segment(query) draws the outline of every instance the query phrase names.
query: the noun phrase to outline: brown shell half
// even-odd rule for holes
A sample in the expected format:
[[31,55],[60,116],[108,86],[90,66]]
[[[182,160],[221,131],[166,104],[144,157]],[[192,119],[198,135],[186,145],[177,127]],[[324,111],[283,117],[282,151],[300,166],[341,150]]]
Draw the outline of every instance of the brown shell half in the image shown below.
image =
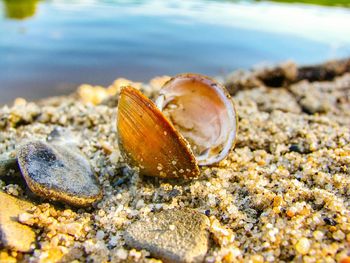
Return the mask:
[[181,134],[176,131],[174,127],[163,115],[153,102],[142,94],[141,92],[131,87],[126,87],[121,92],[118,105],[117,122],[118,141],[120,149],[124,157],[131,165],[139,168],[141,174],[166,178],[185,178],[194,177],[199,175],[199,169],[195,158],[188,144]]

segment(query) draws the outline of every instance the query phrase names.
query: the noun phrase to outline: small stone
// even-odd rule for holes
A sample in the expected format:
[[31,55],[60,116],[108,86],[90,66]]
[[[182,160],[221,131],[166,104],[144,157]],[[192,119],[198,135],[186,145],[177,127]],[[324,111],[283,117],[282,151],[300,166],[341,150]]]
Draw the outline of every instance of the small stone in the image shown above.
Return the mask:
[[259,255],[254,255],[250,257],[252,258],[251,259],[252,263],[263,263],[264,261],[264,260],[263,256]]
[[6,248],[22,252],[31,252],[36,239],[34,231],[28,226],[22,224],[18,222],[18,216],[33,207],[34,205],[26,201],[17,198],[0,191],[0,238],[1,242]]
[[306,238],[302,238],[296,243],[295,247],[298,253],[299,253],[303,255],[307,254],[310,249],[310,241]]
[[64,224],[64,229],[61,230],[62,232],[67,233],[70,235],[75,236],[79,236],[81,233],[83,226],[81,223],[73,222],[72,223]]
[[204,215],[192,209],[181,209],[179,210],[173,209],[154,214],[143,220],[135,222],[129,226],[126,230],[124,237],[127,245],[133,248],[148,250],[153,256],[161,259],[167,262],[202,262],[207,252],[209,233],[207,230],[209,226],[209,219]]
[[322,100],[319,98],[315,98],[315,95],[313,94],[308,94],[303,98],[299,101],[299,102],[304,112],[309,114],[322,113],[327,112],[330,108],[332,106],[328,105],[328,104],[326,100]]
[[339,262],[342,263],[350,263],[350,256],[344,258]]
[[43,253],[42,257],[40,258],[40,262],[62,262],[63,253],[59,247],[52,247],[46,252],[48,253]]
[[302,153],[303,152],[299,145],[297,144],[292,144],[289,148],[289,149],[291,152],[295,152]]
[[289,218],[290,216],[290,218],[295,216],[296,210],[294,207],[292,207],[288,209],[286,213]]
[[142,209],[140,208],[144,207],[145,203],[144,205],[144,201],[145,200],[141,199],[137,201],[139,202],[136,203],[136,209]]
[[334,232],[337,231],[337,227],[333,226],[330,226],[329,229],[330,232]]
[[33,214],[25,212],[26,213],[23,213],[19,214],[18,219],[19,222],[23,224],[29,225],[33,225],[35,221],[33,215]]
[[105,236],[105,234],[103,230],[98,230],[100,231],[97,231],[96,235],[96,239],[101,240],[103,240]]
[[173,190],[169,191],[169,197],[173,198],[174,197],[178,196],[182,193],[177,189],[171,189]]
[[340,241],[344,239],[345,238],[345,234],[340,230],[336,230],[338,231],[334,232],[332,236],[335,240]]
[[128,253],[125,249],[121,248],[116,251],[116,256],[121,260],[126,260],[128,256]]
[[76,206],[87,206],[98,200],[102,197],[102,190],[94,174],[88,161],[78,150],[73,147],[68,147],[62,144],[50,144],[38,141],[33,141],[25,144],[19,147],[17,155],[20,168],[23,175],[31,191],[40,196],[52,200],[56,200]]
[[108,97],[108,93],[106,88],[99,86],[93,86],[85,84],[84,84],[79,87],[77,92],[81,100],[85,103],[90,103],[94,105],[98,105],[99,104]]
[[346,236],[346,239],[349,244],[350,242],[350,234],[349,232]]
[[7,251],[0,251],[0,262],[3,263],[16,263],[18,262],[16,258],[11,256]]
[[323,232],[316,230],[313,234],[314,238],[318,241],[322,241],[322,240],[324,236]]
[[326,224],[331,226],[335,226],[337,223],[334,219],[326,217],[323,219]]

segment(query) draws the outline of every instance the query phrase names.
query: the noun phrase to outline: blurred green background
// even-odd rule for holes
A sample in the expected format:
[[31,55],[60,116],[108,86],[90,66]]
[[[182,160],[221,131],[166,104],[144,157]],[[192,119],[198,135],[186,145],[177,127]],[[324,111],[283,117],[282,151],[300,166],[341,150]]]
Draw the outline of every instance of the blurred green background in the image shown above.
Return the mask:
[[[35,14],[39,0],[1,0],[4,1],[6,17],[14,19],[24,19],[33,16]],[[300,3],[317,5],[332,6],[337,6],[350,7],[350,1],[348,0],[292,0],[270,0],[274,2],[289,3]],[[258,2],[263,0],[257,0]],[[233,2],[238,2],[237,0]]]

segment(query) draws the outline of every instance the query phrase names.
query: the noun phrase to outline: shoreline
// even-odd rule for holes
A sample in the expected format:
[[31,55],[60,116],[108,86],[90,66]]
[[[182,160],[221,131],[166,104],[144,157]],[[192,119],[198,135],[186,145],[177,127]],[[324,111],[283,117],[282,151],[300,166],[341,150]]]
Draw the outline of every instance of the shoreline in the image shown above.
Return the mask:
[[[74,143],[87,159],[103,191],[102,199],[87,208],[79,208],[37,197],[27,189],[26,183],[12,166],[0,175],[0,204],[7,198],[11,208],[14,201],[9,196],[26,200],[30,207],[17,210],[15,229],[24,227],[35,236],[33,244],[24,252],[20,252],[22,248],[9,248],[11,236],[1,236],[3,247],[0,251],[0,261],[47,262],[127,262],[156,262],[154,248],[146,245],[141,250],[138,245],[130,246],[130,234],[134,239],[139,235],[127,230],[134,223],[153,222],[154,217],[169,224],[169,217],[161,213],[175,211],[173,227],[169,230],[173,238],[185,241],[191,251],[185,253],[196,256],[199,249],[203,255],[204,262],[255,262],[306,261],[349,262],[350,258],[349,250],[350,232],[350,58],[314,66],[300,67],[288,62],[272,68],[265,68],[248,71],[237,71],[221,79],[228,89],[237,107],[239,122],[236,145],[225,160],[216,165],[200,169],[200,176],[193,180],[171,180],[142,177],[135,171],[127,169],[118,149],[115,121],[117,95],[123,85],[129,83],[139,89],[147,96],[153,99],[168,76],[155,78],[148,84],[136,83],[123,79],[118,79],[107,88],[84,84],[72,95],[45,99],[35,103],[17,99],[12,107],[5,106],[0,109],[0,152],[2,160],[15,157],[17,147],[29,140],[47,141],[56,136]],[[198,222],[188,234],[198,233],[203,239],[208,238],[208,246],[196,247],[176,230],[183,227],[176,210]],[[0,229],[3,233],[11,224],[0,216]],[[6,207],[0,206],[0,214],[11,213]],[[180,250],[173,258],[185,260]],[[155,251],[163,251],[161,245]]]

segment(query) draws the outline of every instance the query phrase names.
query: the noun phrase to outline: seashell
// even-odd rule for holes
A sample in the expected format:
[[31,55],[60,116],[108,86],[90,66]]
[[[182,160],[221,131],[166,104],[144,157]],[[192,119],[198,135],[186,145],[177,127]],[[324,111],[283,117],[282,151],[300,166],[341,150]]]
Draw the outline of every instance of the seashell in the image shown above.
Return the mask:
[[131,87],[125,87],[121,92],[118,105],[117,122],[118,138],[119,146],[124,157],[134,166],[139,168],[141,174],[170,178],[184,177],[185,178],[199,176],[199,169],[196,160],[186,140],[178,133],[174,127],[164,116],[152,101],[146,97],[139,91]]
[[225,158],[234,145],[237,127],[237,115],[231,98],[226,89],[214,80],[208,77],[197,74],[182,74],[174,77],[167,82],[160,91],[160,94],[156,101],[157,106],[167,118],[184,137],[189,142],[199,164],[200,165],[208,165],[216,163]]
[[131,87],[124,88],[121,92],[118,106],[117,121],[118,138],[119,146],[123,155],[129,163],[139,168],[141,174],[161,177],[174,178],[180,177],[187,178],[200,175],[198,165],[206,165],[216,163],[224,158],[233,146],[236,134],[237,120],[232,100],[224,88],[208,77],[196,74],[183,74],[170,79],[162,88],[155,104],[139,91]]

